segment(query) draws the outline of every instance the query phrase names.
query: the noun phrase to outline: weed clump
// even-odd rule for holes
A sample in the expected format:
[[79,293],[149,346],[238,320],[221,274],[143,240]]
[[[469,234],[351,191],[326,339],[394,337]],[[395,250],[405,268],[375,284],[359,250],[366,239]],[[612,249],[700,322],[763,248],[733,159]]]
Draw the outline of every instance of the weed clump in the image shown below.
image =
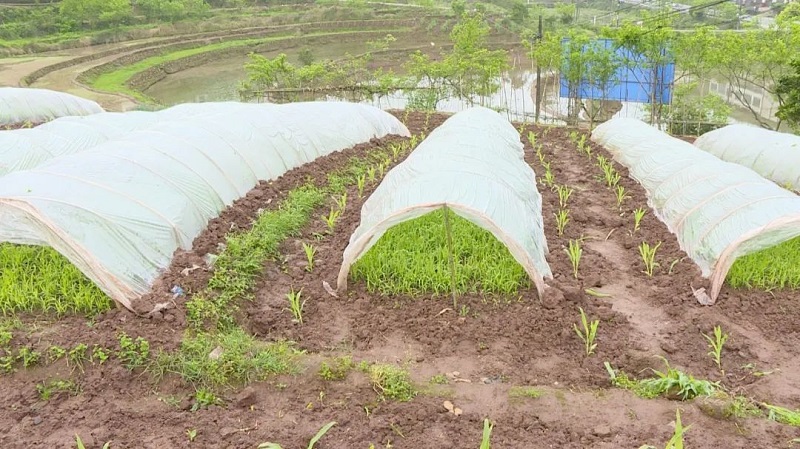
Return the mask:
[[699,396],[710,396],[719,388],[718,383],[705,380],[699,380],[690,375],[671,367],[665,359],[666,368],[664,372],[652,370],[657,377],[637,380],[631,377],[622,371],[614,371],[608,362],[604,363],[614,385],[621,388],[626,389],[643,398],[653,398],[661,396],[673,399],[689,400]]
[[[366,282],[367,290],[386,294],[404,294],[413,295],[421,293],[448,294],[452,292],[452,288],[443,211],[439,210],[400,224],[392,228],[360,259],[356,262],[351,270],[353,279]],[[454,257],[456,288],[457,293],[478,292],[504,294],[513,294],[530,284],[523,269],[510,254],[507,248],[490,233],[462,218],[451,214],[450,218]]]
[[767,290],[780,289],[795,289],[800,288],[800,236],[773,247],[747,255],[736,260],[727,275],[727,283],[735,288],[754,288]]
[[347,375],[355,366],[351,356],[342,356],[334,359],[330,363],[326,362],[322,362],[319,372],[320,377],[325,380],[332,381],[336,381],[343,380]]
[[381,397],[404,402],[410,401],[416,396],[417,392],[412,383],[409,372],[396,365],[388,364],[374,364],[366,368],[374,389]]

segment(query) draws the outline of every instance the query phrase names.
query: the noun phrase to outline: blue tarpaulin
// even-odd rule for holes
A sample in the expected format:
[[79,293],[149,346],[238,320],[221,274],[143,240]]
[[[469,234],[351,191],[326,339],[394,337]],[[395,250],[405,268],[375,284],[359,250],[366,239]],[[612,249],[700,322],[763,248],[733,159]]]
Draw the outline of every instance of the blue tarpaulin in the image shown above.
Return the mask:
[[[653,63],[649,61],[642,55],[638,55],[628,49],[621,47],[616,49],[615,54],[622,63],[604,92],[599,86],[594,86],[586,79],[581,80],[578,89],[578,97],[584,99],[599,99],[646,103],[650,103],[654,93],[654,98],[662,104],[670,104],[675,74],[675,66],[674,62],[659,65],[653,71]],[[586,51],[589,45],[613,49],[617,46],[612,39],[598,39],[590,42],[582,51]],[[560,98],[570,98],[569,85],[562,72],[560,83]],[[565,38],[562,42],[562,48],[567,52],[569,39]]]

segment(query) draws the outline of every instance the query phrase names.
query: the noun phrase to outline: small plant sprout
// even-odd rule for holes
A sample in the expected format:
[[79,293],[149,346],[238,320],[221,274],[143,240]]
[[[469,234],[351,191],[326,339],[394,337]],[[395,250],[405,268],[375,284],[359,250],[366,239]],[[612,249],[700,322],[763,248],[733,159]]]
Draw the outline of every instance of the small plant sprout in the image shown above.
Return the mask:
[[554,214],[556,220],[556,224],[558,235],[563,235],[564,230],[569,221],[569,210],[565,209],[561,209],[558,213]]
[[652,277],[654,272],[655,267],[659,264],[654,260],[658,249],[661,245],[661,241],[654,246],[650,246],[647,242],[642,242],[639,248],[639,252],[645,266],[645,270],[644,271],[647,276]]
[[399,145],[392,145],[391,144],[390,149],[392,153],[392,160],[396,162],[399,160],[399,156],[403,148]]
[[527,135],[528,141],[530,142],[531,146],[535,148],[536,146],[536,135],[533,131],[529,131]]
[[314,257],[317,251],[317,250],[312,244],[302,243],[303,249],[307,259],[306,271],[312,272],[314,265]]
[[483,428],[482,438],[481,442],[480,449],[491,449],[491,442],[490,444],[491,435],[494,425],[488,418],[485,418]]
[[[314,449],[315,446],[319,441],[329,430],[337,424],[336,422],[330,422],[322,427],[317,433],[310,441],[306,449]],[[269,442],[265,442],[258,445],[256,449],[284,449],[280,444]]]
[[[684,449],[684,443],[683,436],[691,427],[691,425],[684,427],[681,422],[680,409],[677,409],[674,429],[674,433],[663,449]],[[657,449],[655,446],[647,445],[643,445],[638,449]]]
[[369,181],[371,182],[375,182],[376,178],[376,168],[373,166],[371,166],[367,168],[366,173]]
[[303,320],[302,315],[305,302],[306,301],[301,299],[302,289],[298,291],[292,290],[286,295],[289,302],[289,310],[293,316],[296,322],[303,325]]
[[190,442],[193,442],[197,436],[197,429],[187,429],[186,432]]
[[378,166],[378,174],[379,178],[383,178],[384,175],[387,167],[388,166],[384,163],[380,163]]
[[626,190],[623,186],[619,185],[617,185],[615,191],[616,196],[617,206],[620,210],[622,209],[622,205],[625,200],[629,198],[629,196]]
[[614,169],[613,165],[609,164],[603,166],[604,178],[608,188],[614,187],[619,183],[620,177],[619,173]]
[[573,189],[563,185],[556,185],[555,188],[557,192],[559,198],[559,202],[560,208],[565,209],[567,205],[569,199],[572,193],[573,193]]
[[359,199],[363,198],[364,194],[364,191],[366,183],[366,174],[362,174],[357,177],[357,186]]
[[642,207],[640,207],[633,211],[634,225],[633,231],[634,233],[640,229],[641,220],[645,215],[647,210]]
[[721,326],[714,326],[714,337],[704,334],[703,335],[709,343],[710,352],[707,354],[712,357],[718,368],[721,370],[721,353],[724,345],[730,336],[722,331]]
[[575,324],[573,325],[576,332],[579,337],[584,343],[586,353],[587,357],[594,353],[595,348],[597,347],[595,340],[599,324],[599,320],[594,320],[590,324],[583,309],[579,307],[582,330]]
[[582,254],[582,250],[580,240],[574,240],[570,239],[568,247],[565,250],[567,253],[571,264],[573,269],[573,275],[577,280],[580,262]]
[[328,215],[323,215],[322,218],[327,226],[329,234],[334,231],[336,223],[341,214],[342,211],[331,208]]
[[347,203],[347,192],[345,191],[342,195],[341,197],[335,197],[333,198],[340,211],[344,211],[346,207]]

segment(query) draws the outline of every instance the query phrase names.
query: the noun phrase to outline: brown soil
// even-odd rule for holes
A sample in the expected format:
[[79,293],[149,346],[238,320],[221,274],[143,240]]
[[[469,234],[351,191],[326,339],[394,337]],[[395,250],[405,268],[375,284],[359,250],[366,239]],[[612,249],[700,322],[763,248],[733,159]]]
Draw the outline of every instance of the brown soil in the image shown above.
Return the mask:
[[[684,423],[693,425],[686,436],[687,449],[788,447],[798,430],[762,418],[718,419],[695,401],[646,400],[610,386],[603,361],[636,375],[648,375],[647,369],[664,367],[657,355],[697,377],[718,381],[734,392],[793,409],[800,405],[796,315],[800,310],[798,293],[741,291],[725,288],[715,307],[698,306],[690,292],[704,283],[673,237],[651,213],[644,217],[641,230],[631,236],[631,210],[646,204],[643,190],[627,177],[621,181],[631,196],[618,211],[613,193],[596,180],[601,171],[575,150],[564,129],[536,130],[558,183],[575,188],[569,206],[572,218],[563,237],[556,234],[553,214],[558,208],[558,197],[542,185],[550,264],[555,274],[544,302],[530,289],[509,301],[470,295],[458,298],[471,312],[460,318],[446,298],[380,297],[353,282],[347,295],[337,299],[324,292],[322,281],[334,282],[349,235],[358,224],[361,202],[354,188],[335,233],[319,242],[314,272],[306,272],[302,246],[324,225],[316,219],[297,237],[283,244],[286,270],[271,261],[266,264],[255,301],[242,304],[241,325],[263,340],[291,339],[308,352],[303,372],[227,392],[225,406],[189,412],[192,389],[171,377],[155,384],[147,374],[130,373],[113,360],[101,366],[86,364],[84,373],[61,362],[4,376],[0,389],[0,442],[5,448],[73,447],[76,432],[91,449],[111,440],[111,448],[217,447],[254,448],[263,441],[278,442],[288,449],[306,447],[311,436],[329,420],[339,423],[317,444],[320,449],[384,447],[407,448],[478,448],[484,417],[494,421],[493,448],[637,448],[646,443],[662,447],[670,436],[676,408],[681,408]],[[366,153],[382,142],[372,142],[302,167],[271,183],[263,183],[209,224],[190,252],[178,254],[152,294],[140,302],[142,311],[166,298],[173,284],[195,292],[204,286],[210,274],[201,268],[183,276],[182,270],[199,265],[207,252],[214,252],[228,230],[246,228],[259,209],[275,207],[284,193],[310,176],[318,180],[353,155]],[[15,334],[13,346],[32,345],[44,351],[49,345],[100,344],[115,348],[117,331],[146,337],[154,348],[175,349],[185,329],[184,298],[177,299],[176,307],[152,319],[116,310],[91,321],[75,317],[42,324],[24,318],[26,331]],[[405,363],[424,392],[408,403],[381,402],[363,374],[353,370],[343,382],[323,381],[316,373],[322,359],[347,353],[357,360]],[[578,320],[578,306],[600,321],[596,354],[587,358],[572,327]],[[35,386],[46,379],[69,376],[83,388],[81,394],[40,401]],[[723,375],[711,360],[703,334],[710,334],[716,324],[732,335],[722,354]],[[656,258],[660,264],[652,278],[644,275],[636,246],[642,241],[663,243]],[[306,299],[303,326],[292,322],[284,304],[288,289],[302,287]],[[564,248],[569,239],[585,238],[579,279],[574,280]],[[511,399],[509,389],[521,385],[537,386],[544,394],[538,399]],[[470,382],[454,382],[434,389],[427,382],[433,375],[456,372]],[[525,155],[540,179],[544,173],[530,145]],[[420,131],[425,117],[414,113],[409,118],[411,130]],[[441,404],[447,399],[464,410],[461,416],[452,415]],[[599,298],[583,293],[589,287],[612,296]],[[190,444],[186,430],[197,429],[197,438]],[[446,117],[432,116],[430,126],[437,126]]]

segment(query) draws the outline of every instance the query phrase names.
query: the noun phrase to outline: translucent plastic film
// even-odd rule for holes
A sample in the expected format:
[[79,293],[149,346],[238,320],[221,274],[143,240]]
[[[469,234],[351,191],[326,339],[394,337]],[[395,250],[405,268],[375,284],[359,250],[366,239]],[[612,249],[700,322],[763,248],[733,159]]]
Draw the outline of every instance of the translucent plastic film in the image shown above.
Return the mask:
[[505,245],[535,283],[541,296],[544,289],[543,277],[551,278],[551,271],[546,261],[547,245],[543,230],[541,197],[536,188],[535,174],[523,157],[523,147],[518,133],[509,122],[496,112],[485,108],[473,108],[454,115],[429,135],[406,160],[392,169],[362,207],[360,224],[351,237],[343,256],[343,262],[337,281],[339,290],[345,290],[351,265],[370,249],[388,229],[402,222],[416,218],[444,206],[475,224],[489,231]]
[[800,235],[800,197],[782,188],[750,169],[737,164],[726,162],[688,143],[670,136],[638,120],[621,118],[608,121],[597,127],[592,134],[592,140],[606,147],[616,160],[628,168],[631,176],[646,189],[650,207],[676,236],[682,248],[700,267],[704,276],[711,278],[710,301],[715,301],[729,269],[738,257],[773,246]]
[[693,144],[699,148],[725,161],[735,163],[749,168],[780,185],[795,191],[800,190],[800,136],[777,132],[750,125],[740,124],[734,124],[707,133],[699,137]]
[[319,157],[389,134],[408,135],[406,127],[390,114],[373,107],[358,104],[313,102],[282,105],[243,105],[224,114],[188,117],[183,120],[163,122],[103,143],[90,150],[51,159],[32,169],[14,172],[0,178],[0,241],[51,246],[64,255],[111,297],[129,309],[136,298],[147,292],[159,273],[168,266],[176,249],[189,249],[195,237],[227,206],[244,195],[261,180],[270,180]]
[[59,117],[70,116],[81,116],[103,112],[102,108],[96,103],[67,93],[43,89],[8,87],[0,87],[0,125],[11,125],[29,122],[34,124],[48,121]]

